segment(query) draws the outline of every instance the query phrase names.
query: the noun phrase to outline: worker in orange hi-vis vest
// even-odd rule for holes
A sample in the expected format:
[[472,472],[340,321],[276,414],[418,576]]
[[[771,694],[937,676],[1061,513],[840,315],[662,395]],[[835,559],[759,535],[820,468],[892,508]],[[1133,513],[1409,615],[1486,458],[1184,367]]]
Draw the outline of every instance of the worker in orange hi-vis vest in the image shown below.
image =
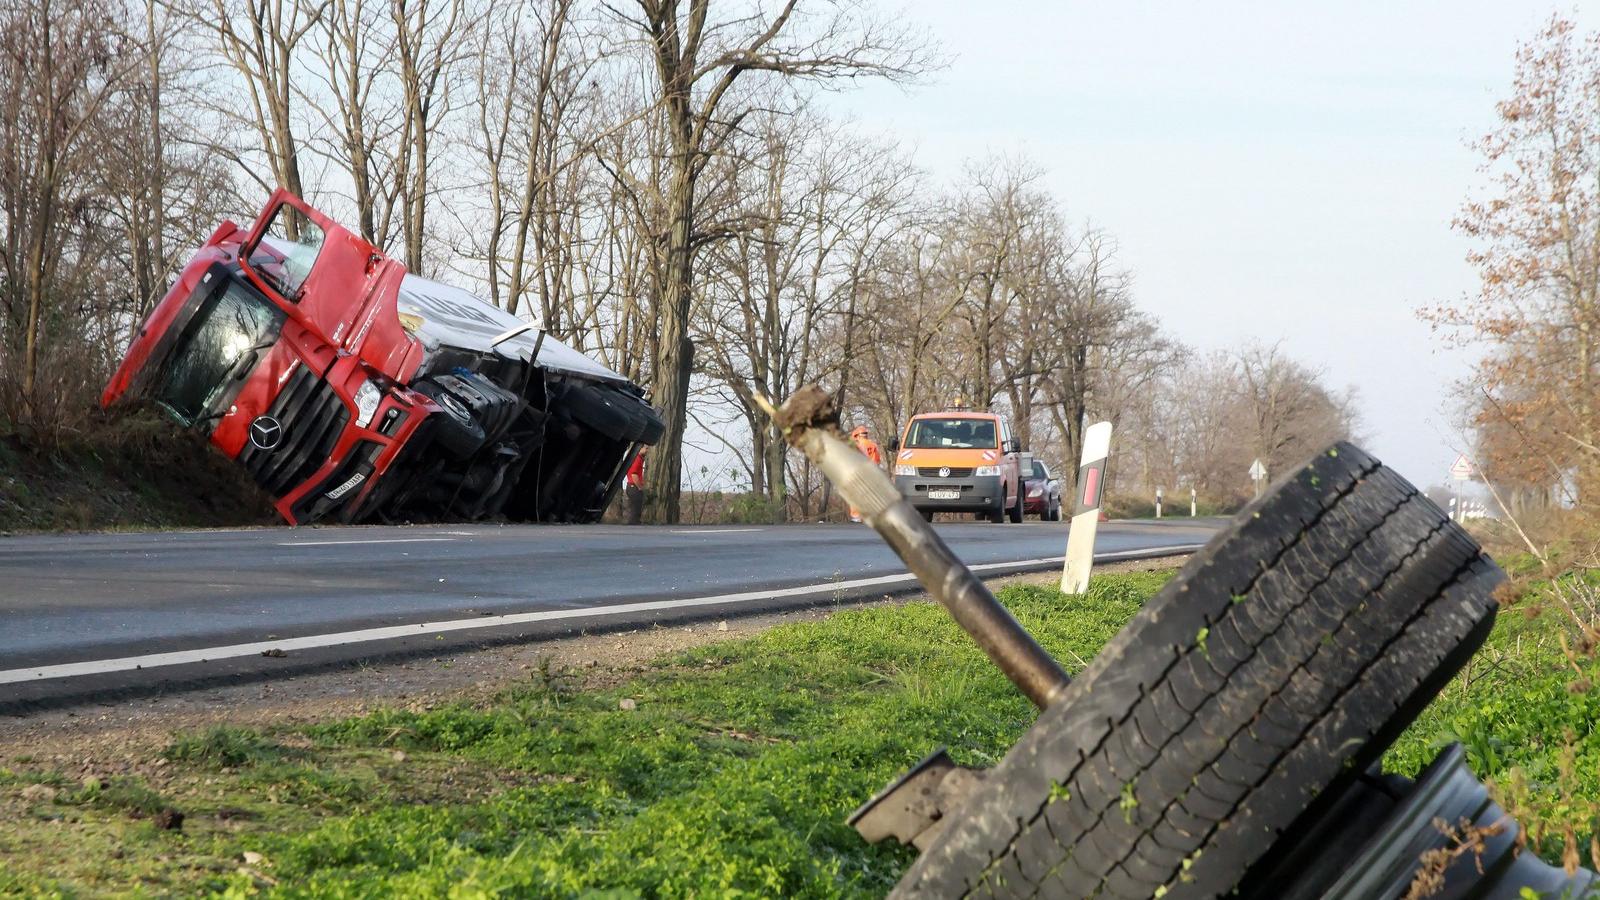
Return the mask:
[[[877,443],[870,438],[867,426],[857,426],[851,431],[850,436],[858,450],[866,456],[873,464],[881,467],[883,459],[881,449]],[[850,510],[850,517],[852,522],[861,522],[860,511],[853,507]]]

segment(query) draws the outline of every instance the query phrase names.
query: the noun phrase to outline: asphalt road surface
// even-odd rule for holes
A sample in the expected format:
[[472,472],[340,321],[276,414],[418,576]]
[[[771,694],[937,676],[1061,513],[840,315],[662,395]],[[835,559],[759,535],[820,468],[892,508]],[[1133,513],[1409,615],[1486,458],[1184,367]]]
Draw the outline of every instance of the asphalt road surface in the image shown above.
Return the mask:
[[[466,526],[285,529],[0,537],[0,706],[78,691],[90,692],[161,679],[170,682],[283,670],[285,659],[321,663],[387,653],[438,652],[465,641],[530,639],[585,629],[619,628],[905,590],[913,585],[902,564],[872,531],[860,526],[584,527],[470,525]],[[959,556],[983,574],[1057,567],[1065,545],[1066,524],[1032,522],[1022,525],[940,524],[938,530]],[[1179,520],[1100,525],[1097,559],[1183,551],[1205,542],[1220,522]]]

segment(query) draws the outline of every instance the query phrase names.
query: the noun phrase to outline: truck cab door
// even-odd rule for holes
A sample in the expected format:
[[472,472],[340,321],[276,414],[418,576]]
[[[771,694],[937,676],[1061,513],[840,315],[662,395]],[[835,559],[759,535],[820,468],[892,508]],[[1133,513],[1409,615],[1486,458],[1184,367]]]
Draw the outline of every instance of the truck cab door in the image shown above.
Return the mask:
[[381,257],[377,250],[282,188],[273,193],[240,251],[240,266],[256,286],[279,301],[290,314],[331,343],[338,341],[342,314],[360,306],[367,292],[368,267]]
[[331,350],[358,356],[369,366],[395,380],[404,380],[405,363],[417,344],[403,331],[394,300],[405,268],[382,254],[378,249],[284,189],[274,191],[240,251],[240,266],[256,285],[280,301],[280,305]]

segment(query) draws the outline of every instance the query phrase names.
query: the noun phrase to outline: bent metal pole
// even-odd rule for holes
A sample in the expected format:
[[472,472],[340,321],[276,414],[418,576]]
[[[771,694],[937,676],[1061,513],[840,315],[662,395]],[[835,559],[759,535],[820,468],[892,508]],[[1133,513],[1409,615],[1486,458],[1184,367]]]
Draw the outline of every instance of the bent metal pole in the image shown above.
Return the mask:
[[864,521],[876,530],[915,574],[921,583],[1003,672],[1038,708],[1044,709],[1057,699],[1069,684],[1069,676],[998,601],[982,582],[958,559],[929,524],[902,497],[883,471],[837,435],[837,411],[831,396],[815,385],[802,388],[777,411],[762,397],[758,401],[777,422],[789,443],[802,451],[831,480],[843,500],[860,511]]
[[[1077,497],[1069,533],[1061,589],[1066,594],[1080,594],[1087,590],[1093,558],[1093,552],[1102,498],[1105,466],[1109,454],[1112,426],[1110,422],[1099,422],[1089,427],[1085,432],[1081,464],[1077,481]],[[1157,508],[1159,517],[1160,499],[1158,491]]]

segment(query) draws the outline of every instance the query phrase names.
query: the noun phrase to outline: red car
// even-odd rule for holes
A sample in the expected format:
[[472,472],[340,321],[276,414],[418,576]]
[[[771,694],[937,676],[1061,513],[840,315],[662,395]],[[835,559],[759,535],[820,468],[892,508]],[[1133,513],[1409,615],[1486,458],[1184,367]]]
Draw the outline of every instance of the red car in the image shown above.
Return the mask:
[[1061,485],[1059,479],[1052,475],[1044,462],[1036,457],[1024,461],[1023,468],[1024,490],[1023,513],[1037,515],[1044,521],[1059,521],[1061,517]]

